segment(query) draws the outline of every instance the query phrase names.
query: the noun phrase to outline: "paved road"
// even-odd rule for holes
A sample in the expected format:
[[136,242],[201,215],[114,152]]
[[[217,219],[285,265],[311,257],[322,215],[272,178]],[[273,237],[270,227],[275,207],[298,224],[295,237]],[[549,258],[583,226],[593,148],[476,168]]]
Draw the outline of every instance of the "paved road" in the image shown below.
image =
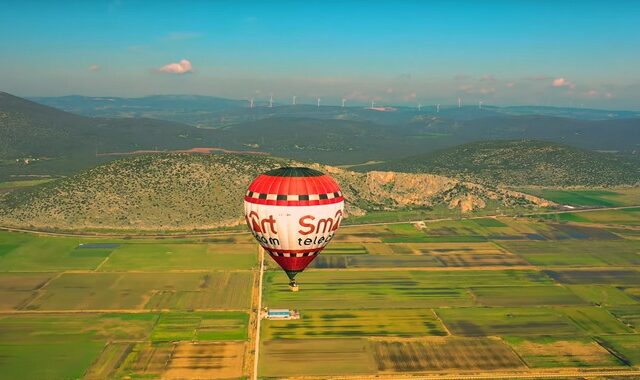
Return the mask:
[[[69,237],[102,238],[122,238],[135,237],[136,239],[147,238],[152,239],[156,238],[179,237],[210,237],[236,235],[245,235],[249,232],[243,231],[223,231],[201,232],[192,233],[188,232],[181,233],[179,232],[164,234],[135,234],[135,232],[114,234],[89,232],[84,233],[78,232],[53,232],[34,229],[17,228],[6,226],[0,226],[0,230],[15,232],[19,232],[34,233],[43,235]],[[490,215],[472,216],[458,218],[451,217],[445,218],[384,222],[370,223],[346,224],[340,226],[346,228],[366,226],[377,226],[423,222],[428,223],[457,220],[462,219],[477,219],[501,217],[510,217],[513,215],[495,214]],[[587,208],[571,210],[546,211],[521,214],[518,216],[526,216],[549,215],[568,213],[580,213],[597,211],[618,210],[639,208],[640,205],[625,206],[596,208]]]

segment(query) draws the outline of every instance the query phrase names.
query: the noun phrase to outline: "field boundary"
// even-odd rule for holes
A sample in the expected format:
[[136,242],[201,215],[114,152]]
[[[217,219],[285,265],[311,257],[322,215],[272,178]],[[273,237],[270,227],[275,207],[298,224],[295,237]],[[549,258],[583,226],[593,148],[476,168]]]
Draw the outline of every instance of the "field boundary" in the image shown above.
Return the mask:
[[[139,239],[146,238],[150,239],[171,237],[180,238],[210,237],[236,235],[245,235],[249,232],[239,230],[227,231],[195,232],[180,232],[178,231],[161,234],[157,233],[149,234],[142,233],[138,234],[135,231],[116,233],[80,232],[57,232],[7,226],[0,225],[0,231],[31,233],[36,234],[43,235],[64,237],[107,238],[134,238]],[[631,205],[627,206],[585,208],[570,210],[559,210],[525,213],[517,215],[492,214],[488,215],[477,215],[458,218],[456,217],[399,221],[366,223],[347,224],[341,225],[341,228],[372,226],[378,226],[404,224],[419,223],[417,222],[431,223],[447,221],[470,220],[503,217],[527,217],[541,215],[552,215],[570,213],[583,213],[601,211],[607,211],[640,208],[640,205]]]
[[373,375],[333,376],[321,376],[287,377],[289,379],[325,379],[344,380],[367,379],[401,379],[424,380],[481,380],[504,379],[547,379],[551,378],[564,379],[568,378],[573,379],[587,376],[592,377],[609,376],[639,378],[640,374],[640,370],[628,370],[624,369],[616,370],[581,370],[577,368],[570,368],[560,371],[554,371],[550,370],[502,372],[480,373],[476,371],[469,373],[460,372],[453,374],[445,372],[417,373],[380,373]]

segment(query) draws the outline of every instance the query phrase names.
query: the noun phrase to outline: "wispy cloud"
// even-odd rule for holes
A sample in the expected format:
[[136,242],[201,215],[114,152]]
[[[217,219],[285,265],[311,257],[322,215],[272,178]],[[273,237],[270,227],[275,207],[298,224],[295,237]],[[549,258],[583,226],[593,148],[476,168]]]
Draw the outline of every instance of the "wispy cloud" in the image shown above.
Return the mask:
[[508,88],[513,88],[516,84],[515,82],[511,81],[512,82],[508,82],[504,85]]
[[171,63],[164,66],[159,69],[160,72],[171,74],[186,74],[192,72],[192,63],[188,60],[184,59],[177,63]]
[[588,97],[597,97],[599,93],[597,92],[599,91],[594,90],[590,90],[585,93],[585,95]]
[[88,67],[88,70],[92,72],[96,72],[100,70],[101,70],[101,66],[100,66],[96,64],[93,64]]
[[480,79],[481,82],[493,83],[496,82],[496,78],[492,75],[488,74],[484,74]]
[[534,76],[526,77],[525,79],[533,81],[547,81],[551,79],[553,79],[553,77],[544,75],[538,75]]
[[479,89],[479,93],[485,95],[492,94],[496,93],[496,89],[493,87],[483,87]]
[[416,100],[417,96],[418,95],[414,92],[411,92],[411,93],[404,95],[403,98],[404,101],[411,101]]
[[458,86],[458,90],[463,92],[467,94],[476,94],[486,95],[495,94],[497,91],[495,87],[488,86],[484,86],[477,88],[472,85],[467,84],[463,84],[463,85]]

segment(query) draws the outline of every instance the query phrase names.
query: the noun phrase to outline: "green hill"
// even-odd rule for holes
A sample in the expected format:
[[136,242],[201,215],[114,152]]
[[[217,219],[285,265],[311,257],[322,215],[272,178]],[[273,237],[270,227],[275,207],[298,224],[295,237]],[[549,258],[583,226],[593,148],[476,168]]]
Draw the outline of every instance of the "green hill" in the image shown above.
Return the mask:
[[[16,175],[68,175],[106,161],[114,160],[116,157],[99,155],[105,152],[123,152],[147,149],[185,149],[201,146],[212,140],[212,131],[204,130],[187,125],[163,120],[123,118],[116,119],[84,117],[32,102],[0,91],[0,180]],[[22,160],[30,158],[30,165],[24,165]]]
[[[180,230],[207,229],[242,224],[242,202],[247,186],[256,175],[269,169],[285,165],[297,165],[288,160],[257,156],[233,154],[156,154],[130,157],[102,165],[73,176],[52,181],[30,190],[18,190],[0,196],[0,225],[41,229],[81,230],[86,229],[151,230]],[[333,167],[314,164],[312,167],[328,172],[339,182],[347,200],[347,212],[351,215],[362,215],[373,210],[391,210],[444,204],[451,208],[459,207],[464,211],[482,208],[489,204],[532,206],[550,205],[541,199],[524,194],[467,183],[436,175],[383,172],[358,173]]]
[[363,167],[363,170],[389,170],[414,173],[433,173],[474,182],[518,186],[529,185],[552,186],[606,186],[635,184],[640,182],[640,161],[631,157],[585,150],[551,142],[525,140],[521,141],[490,141],[470,143],[439,151],[409,157],[396,161]]

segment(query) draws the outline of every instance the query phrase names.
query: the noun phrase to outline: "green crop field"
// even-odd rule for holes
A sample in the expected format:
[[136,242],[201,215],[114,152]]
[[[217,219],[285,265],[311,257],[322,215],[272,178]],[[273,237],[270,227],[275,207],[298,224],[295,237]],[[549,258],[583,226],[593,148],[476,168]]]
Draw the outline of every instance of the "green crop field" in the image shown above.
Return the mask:
[[[631,212],[603,211],[580,213],[581,222],[562,223],[559,218],[490,218],[376,226],[352,226],[341,229],[335,242],[319,255],[308,270],[298,276],[300,292],[289,292],[288,279],[269,257],[263,283],[263,307],[298,309],[301,319],[262,321],[259,372],[261,377],[407,374],[434,371],[534,370],[540,368],[627,368],[640,362],[637,355],[640,318],[640,240],[635,235],[633,222],[625,226]],[[256,246],[248,235],[156,238],[76,238],[0,232],[0,373],[9,378],[41,379],[92,378],[172,378],[243,377],[251,328],[252,297],[258,266]],[[607,213],[608,223],[593,222]],[[44,365],[27,366],[32,360]]]
[[616,287],[607,285],[571,285],[567,287],[577,295],[595,305],[603,305],[607,306],[614,305],[632,305],[637,302],[628,294]]
[[[589,224],[604,225],[611,229],[611,227],[624,226],[630,226],[637,227],[640,223],[640,207],[629,208],[613,210],[596,210],[588,212],[574,213],[569,212],[560,214],[554,214],[535,216],[539,219],[560,222],[571,222],[578,223],[584,226]],[[637,199],[634,203],[640,203]]]
[[609,308],[609,311],[615,316],[622,322],[626,325],[633,329],[637,332],[640,332],[640,303],[636,303],[632,305],[618,306]]
[[301,319],[288,321],[276,320],[265,321],[263,337],[267,339],[303,339],[307,338],[389,336],[405,337],[422,336],[439,336],[446,335],[446,331],[431,309],[411,310],[386,310],[367,310],[305,311]]
[[2,245],[6,244],[14,247],[0,255],[0,271],[50,271],[70,269],[94,269],[104,260],[106,255],[101,251],[101,255],[82,255],[76,252],[80,242],[78,238],[69,238],[37,237],[29,235],[0,232],[0,239]]
[[508,337],[507,341],[515,350],[528,366],[535,368],[581,367],[610,367],[619,366],[623,364],[614,356],[609,353],[606,349],[589,338],[584,337],[580,338],[556,336],[541,336],[539,337]]
[[583,300],[567,289],[559,286],[506,286],[504,287],[495,286],[491,287],[484,287],[470,288],[479,304],[490,306],[533,306],[556,305],[568,305],[585,304]]
[[55,279],[32,301],[25,307],[30,310],[85,310],[160,309],[236,309],[249,308],[252,278],[251,272],[211,272],[209,273],[170,273],[162,275],[155,273],[66,273]]
[[125,271],[132,268],[141,270],[150,271],[187,270],[189,269],[210,270],[251,269],[257,261],[257,250],[254,244],[123,244],[114,250],[107,261],[100,267],[100,271]]
[[[182,237],[162,239],[102,239],[56,237],[0,231],[0,372],[0,378],[41,379],[64,379],[79,378],[96,379],[146,376],[170,378],[184,376],[188,378],[227,376],[234,378],[242,376],[245,347],[248,336],[249,310],[257,260],[257,249],[247,236],[204,239]],[[146,363],[147,372],[135,370],[140,354],[138,345],[146,346],[136,341],[171,348],[162,359],[162,367]],[[212,355],[210,359],[189,359],[203,351]],[[25,314],[1,314],[18,310]],[[195,346],[192,342],[203,343],[202,347]]]
[[427,308],[437,306],[464,306],[473,304],[470,294],[464,287],[481,286],[518,285],[542,285],[551,283],[550,279],[540,272],[523,270],[487,271],[352,271],[318,270],[306,272],[301,278],[301,288],[305,292],[293,293],[288,290],[284,274],[278,271],[267,273],[265,277],[266,284],[265,303],[272,307],[288,307],[314,309],[377,308]]
[[576,206],[596,206],[611,207],[625,205],[621,198],[625,198],[623,194],[607,190],[568,190],[546,189],[539,190],[530,190],[526,191],[557,203]]
[[557,309],[565,314],[574,324],[592,335],[603,334],[621,334],[633,332],[631,330],[604,309],[591,307],[564,307]]
[[[263,322],[263,348],[260,374],[276,377],[293,374],[328,376],[341,367],[339,355],[356,355],[365,364],[352,372],[342,369],[345,374],[389,374],[401,372],[511,368],[606,368],[627,366],[619,357],[621,350],[631,351],[635,347],[630,339],[620,341],[618,354],[612,354],[604,339],[608,337],[623,337],[636,331],[638,296],[638,240],[624,239],[625,235],[601,227],[558,223],[557,219],[500,218],[428,223],[421,230],[411,223],[389,226],[354,227],[343,240],[350,243],[340,249],[363,245],[369,254],[337,252],[320,255],[310,269],[299,276],[300,293],[288,291],[286,277],[272,264],[265,277],[264,303],[269,307],[295,307],[301,314],[301,320]],[[304,358],[316,357],[329,367],[306,366],[303,362],[293,362],[286,368],[283,358],[295,348],[303,351]],[[336,338],[344,338],[345,347],[336,348]],[[504,270],[505,266],[518,266],[512,270]]]
[[617,353],[620,358],[629,364],[636,365],[636,366],[640,364],[640,334],[630,335],[613,335],[601,336],[599,340],[602,344],[604,346]]
[[240,312],[198,312],[186,313],[175,313],[161,314],[159,319],[152,332],[150,337],[152,342],[173,341],[225,340],[243,340],[247,338],[248,314]]
[[347,268],[387,268],[391,267],[398,268],[410,268],[427,267],[442,266],[441,262],[434,257],[430,256],[406,255],[359,255],[355,256],[335,255],[331,255],[324,252],[319,257],[315,259],[310,268],[326,269]]
[[626,286],[628,285],[635,286],[640,285],[640,271],[634,268],[624,269],[614,269],[603,267],[604,268],[588,269],[559,269],[544,271],[547,275],[560,283],[567,284],[606,284]]
[[636,187],[621,187],[617,188],[578,190],[557,189],[549,188],[525,188],[521,191],[531,194],[536,195],[560,204],[564,204],[576,206],[603,207],[610,207],[630,205],[637,205],[640,198],[640,190]]
[[0,334],[3,338],[0,349],[2,376],[8,378],[56,379],[73,378],[80,378],[102,351],[107,341],[114,339],[145,339],[158,316],[151,314],[130,315],[124,314],[51,315],[44,315],[24,315],[0,316]]
[[536,242],[529,241],[525,242],[502,242],[501,245],[511,252],[520,255],[533,264],[543,266],[607,266],[612,265],[621,266],[636,265],[640,264],[640,257],[637,253],[640,248],[640,241],[625,240],[601,241],[568,240],[555,242],[546,241]]
[[493,308],[455,308],[437,309],[436,312],[451,332],[456,335],[469,336],[512,335],[538,335],[553,334],[558,335],[581,334],[580,330],[562,313],[551,308],[510,308],[497,307]]

